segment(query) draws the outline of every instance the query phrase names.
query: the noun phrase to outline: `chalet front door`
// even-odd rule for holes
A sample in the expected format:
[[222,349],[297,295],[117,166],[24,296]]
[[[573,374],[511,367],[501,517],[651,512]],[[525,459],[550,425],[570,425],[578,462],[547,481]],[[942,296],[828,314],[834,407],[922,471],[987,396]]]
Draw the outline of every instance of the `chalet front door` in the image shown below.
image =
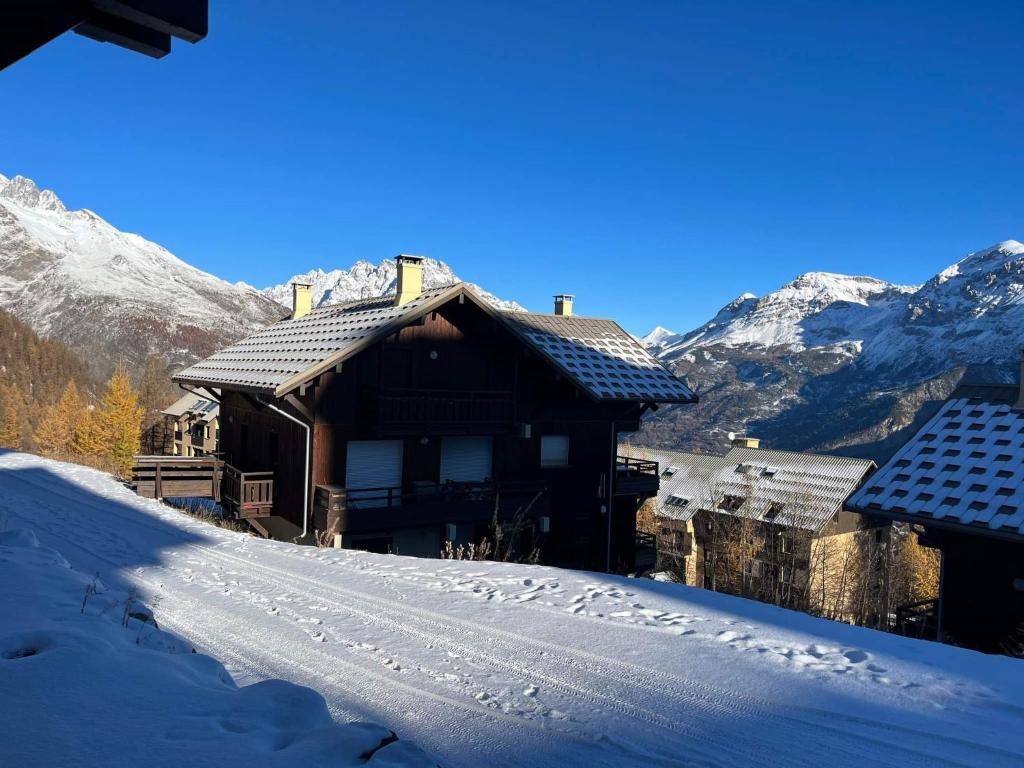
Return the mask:
[[371,441],[349,441],[347,445],[346,474],[346,487],[348,491],[348,502],[355,507],[379,507],[399,504],[401,496],[403,440],[373,440]]
[[460,436],[442,438],[440,465],[440,482],[478,482],[491,479],[492,473],[493,438],[489,436]]

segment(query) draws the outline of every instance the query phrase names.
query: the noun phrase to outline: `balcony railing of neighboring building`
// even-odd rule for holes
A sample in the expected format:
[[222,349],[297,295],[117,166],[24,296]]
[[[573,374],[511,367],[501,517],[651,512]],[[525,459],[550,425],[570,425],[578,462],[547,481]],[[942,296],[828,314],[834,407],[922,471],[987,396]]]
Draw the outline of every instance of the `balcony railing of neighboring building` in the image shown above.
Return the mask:
[[511,424],[513,416],[513,401],[511,391],[495,390],[448,390],[401,388],[384,388],[377,395],[379,420],[383,427],[396,426],[446,424],[493,425]]
[[223,504],[240,518],[265,517],[273,514],[274,471],[249,471],[245,472],[225,463],[221,494]]
[[624,456],[617,456],[616,461],[616,479],[614,489],[615,495],[629,495],[652,496],[656,494],[659,488],[659,466],[657,462]]

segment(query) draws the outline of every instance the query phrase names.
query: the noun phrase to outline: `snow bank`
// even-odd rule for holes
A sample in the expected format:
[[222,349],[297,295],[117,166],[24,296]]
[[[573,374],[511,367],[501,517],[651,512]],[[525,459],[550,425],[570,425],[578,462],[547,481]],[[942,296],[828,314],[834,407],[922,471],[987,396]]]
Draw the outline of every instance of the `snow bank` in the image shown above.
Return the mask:
[[[208,525],[154,501],[139,498],[102,472],[22,454],[0,452],[0,526],[33,530],[41,546],[59,549],[80,573],[100,573],[109,590],[96,597],[110,601],[134,586],[144,594],[162,627],[221,660],[239,683],[280,678],[321,693],[334,721],[377,721],[436,756],[446,768],[692,765],[727,767],[977,766],[1019,768],[1024,762],[1024,663],[831,622],[784,609],[676,584],[538,566],[424,559],[276,543]],[[189,757],[181,764],[269,764],[287,754],[289,764],[314,766],[332,737],[345,757],[360,732],[331,728],[320,700],[280,682],[236,689],[211,659],[133,643],[142,626],[120,627],[117,604],[102,614],[92,600],[85,616],[78,613],[86,581],[56,562],[33,571],[20,558],[54,558],[40,548],[4,546],[0,584],[20,584],[0,607],[0,636],[35,633],[46,646],[35,656],[0,661],[0,705],[17,714],[0,718],[0,766],[45,763],[54,750],[88,750],[80,765],[116,765],[147,752]],[[45,675],[10,678],[11,670],[58,659],[74,641],[104,645],[77,653]],[[62,634],[92,623],[98,627],[65,640]],[[9,629],[5,616],[34,615]],[[33,644],[3,641],[10,652]],[[116,759],[96,759],[107,748]]]
[[218,660],[194,652],[191,645],[155,627],[152,613],[129,594],[110,589],[100,580],[77,573],[57,551],[40,547],[33,530],[21,529],[0,533],[0,703],[0,766],[216,766],[220,768],[265,766],[432,765],[425,755],[384,728],[369,724],[338,725],[333,721],[322,696],[309,689],[281,680],[267,680],[239,688]]

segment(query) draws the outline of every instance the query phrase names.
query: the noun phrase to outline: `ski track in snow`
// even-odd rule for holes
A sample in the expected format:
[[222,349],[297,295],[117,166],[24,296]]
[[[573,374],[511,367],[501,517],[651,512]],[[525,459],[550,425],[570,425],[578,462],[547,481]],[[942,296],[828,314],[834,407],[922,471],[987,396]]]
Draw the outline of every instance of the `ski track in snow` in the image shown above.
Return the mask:
[[[911,662],[918,653],[982,665],[988,657],[821,622],[762,605],[746,616],[728,610],[749,603],[651,582],[534,566],[414,559],[266,542],[203,524],[158,503],[139,499],[98,472],[18,454],[0,454],[0,509],[60,549],[77,568],[138,586],[153,602],[159,622],[223,661],[242,682],[279,676],[321,691],[336,719],[376,719],[435,755],[445,765],[594,765],[817,766],[827,753],[830,765],[1023,765],[1024,747],[1018,731],[1024,700],[995,689],[993,672],[977,680],[944,665]],[[854,638],[901,649],[902,656],[890,656],[848,641]],[[775,625],[758,614],[818,629],[819,635]],[[85,495],[53,478],[87,487]],[[993,665],[1023,664],[999,658]]]

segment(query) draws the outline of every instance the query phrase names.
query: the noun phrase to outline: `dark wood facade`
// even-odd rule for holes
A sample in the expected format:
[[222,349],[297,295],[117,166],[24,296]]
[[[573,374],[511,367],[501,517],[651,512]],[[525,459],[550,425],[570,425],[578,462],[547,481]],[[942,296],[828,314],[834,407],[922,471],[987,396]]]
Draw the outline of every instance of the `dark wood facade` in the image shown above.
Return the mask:
[[[436,554],[453,529],[466,541],[486,535],[496,507],[506,520],[530,504],[524,527],[544,563],[623,571],[632,569],[636,508],[658,488],[657,468],[628,465],[615,457],[620,434],[636,430],[645,405],[639,402],[598,402],[588,396],[473,302],[453,300],[365,349],[290,395],[270,402],[240,391],[223,390],[220,417],[222,454],[227,464],[243,473],[273,473],[272,513],[300,530],[319,490],[345,489],[351,441],[401,441],[401,481],[395,486],[364,493],[362,506],[349,493],[343,512],[314,518],[322,529],[331,519],[345,546],[414,554]],[[491,439],[490,477],[484,482],[457,484],[441,483],[442,446],[447,437],[478,436]],[[568,460],[564,466],[542,466],[541,443],[545,435],[568,437]],[[310,475],[305,474],[306,430],[271,408],[271,404],[311,427]]]

